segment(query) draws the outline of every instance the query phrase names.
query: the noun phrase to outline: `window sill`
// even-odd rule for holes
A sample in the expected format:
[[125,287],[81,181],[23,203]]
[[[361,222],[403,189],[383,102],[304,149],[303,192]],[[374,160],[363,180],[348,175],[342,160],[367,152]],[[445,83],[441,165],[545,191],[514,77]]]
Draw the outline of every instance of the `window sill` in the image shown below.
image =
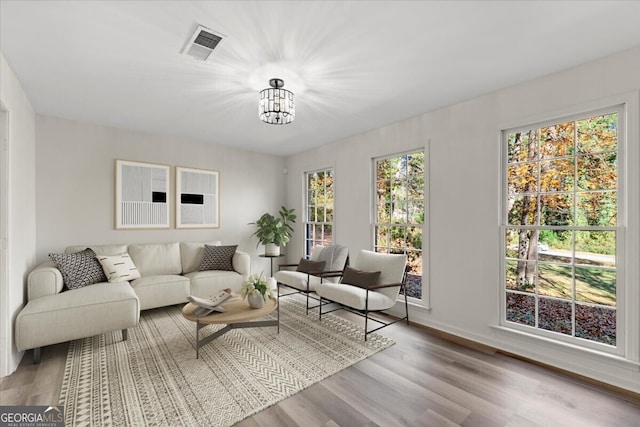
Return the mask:
[[543,342],[557,347],[580,352],[584,355],[597,361],[611,364],[624,369],[633,369],[640,370],[640,362],[629,359],[622,356],[603,352],[592,349],[581,347],[573,344],[555,340],[537,335],[499,325],[490,325],[491,328],[502,334],[507,335],[516,336]]

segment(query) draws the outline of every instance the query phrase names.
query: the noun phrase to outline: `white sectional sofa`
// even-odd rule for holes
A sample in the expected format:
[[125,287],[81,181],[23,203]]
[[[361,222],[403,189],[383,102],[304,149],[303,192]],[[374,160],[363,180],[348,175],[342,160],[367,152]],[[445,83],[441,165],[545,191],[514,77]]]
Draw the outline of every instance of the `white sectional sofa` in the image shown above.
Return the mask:
[[[18,350],[34,349],[34,362],[38,363],[40,359],[40,347],[122,329],[124,341],[127,337],[126,329],[137,324],[141,310],[177,304],[186,302],[189,295],[206,297],[222,289],[229,288],[238,292],[250,273],[250,258],[247,253],[236,251],[232,257],[233,271],[223,270],[213,270],[199,271],[206,243],[174,242],[167,243],[85,246],[73,246],[66,248],[65,253],[77,253],[89,247],[98,256],[107,256],[128,253],[141,277],[132,281],[98,283],[64,291],[63,276],[53,261],[46,262],[35,268],[28,276],[28,301],[16,318],[15,327],[15,342]],[[218,246],[221,242],[208,242],[207,245]]]

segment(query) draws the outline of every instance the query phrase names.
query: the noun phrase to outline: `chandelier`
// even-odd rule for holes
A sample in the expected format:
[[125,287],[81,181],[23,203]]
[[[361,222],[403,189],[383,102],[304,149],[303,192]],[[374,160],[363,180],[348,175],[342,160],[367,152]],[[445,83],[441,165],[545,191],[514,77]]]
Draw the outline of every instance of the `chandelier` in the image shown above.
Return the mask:
[[266,88],[260,92],[259,107],[259,117],[263,122],[271,124],[287,124],[292,122],[295,117],[295,111],[294,96],[292,92],[283,88],[284,84],[283,80],[277,78],[269,79],[270,88]]

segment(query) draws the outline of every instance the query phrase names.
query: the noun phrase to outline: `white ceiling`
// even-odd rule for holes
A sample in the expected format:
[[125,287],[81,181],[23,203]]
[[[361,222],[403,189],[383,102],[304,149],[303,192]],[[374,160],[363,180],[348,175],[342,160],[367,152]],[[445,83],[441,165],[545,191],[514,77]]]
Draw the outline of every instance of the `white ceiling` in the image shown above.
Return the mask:
[[[372,129],[466,99],[640,45],[640,2],[636,1],[345,1],[339,2],[317,1],[18,1],[0,0],[0,47],[38,113],[128,129],[171,135],[277,155],[291,154]],[[277,76],[296,94],[296,119],[292,124],[281,126],[263,124],[257,117],[258,92]],[[199,62],[180,53],[199,23],[226,36],[209,63]]]

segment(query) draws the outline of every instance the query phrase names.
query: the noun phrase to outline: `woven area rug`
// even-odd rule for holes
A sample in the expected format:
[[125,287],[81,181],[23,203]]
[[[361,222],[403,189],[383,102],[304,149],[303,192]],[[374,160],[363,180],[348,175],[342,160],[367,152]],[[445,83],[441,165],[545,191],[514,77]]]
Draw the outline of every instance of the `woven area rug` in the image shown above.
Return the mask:
[[[393,344],[392,340],[372,333],[364,343],[361,327],[331,314],[324,316],[321,323],[314,314],[304,315],[304,305],[290,298],[282,298],[280,310],[280,333],[273,327],[238,329],[232,330],[200,349],[200,359],[195,358],[195,323],[184,319],[178,306],[142,311],[139,326],[129,329],[129,341],[121,341],[120,331],[71,342],[68,353],[59,404],[64,405],[67,426],[142,426],[146,425],[173,426],[229,426],[268,407]],[[206,335],[222,326],[210,325],[200,331]]]

